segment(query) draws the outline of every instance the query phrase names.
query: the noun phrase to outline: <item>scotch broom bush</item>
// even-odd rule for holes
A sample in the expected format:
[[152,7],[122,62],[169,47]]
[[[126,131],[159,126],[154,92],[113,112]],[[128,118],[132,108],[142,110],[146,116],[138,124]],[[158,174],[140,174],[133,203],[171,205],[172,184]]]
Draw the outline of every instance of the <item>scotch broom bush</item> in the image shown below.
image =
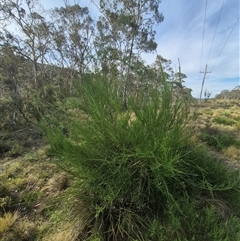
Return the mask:
[[[240,185],[238,172],[230,171],[223,163],[219,163],[208,155],[203,147],[193,144],[190,140],[192,132],[188,124],[188,109],[180,97],[176,99],[172,94],[171,88],[167,81],[163,80],[158,89],[151,87],[144,91],[138,93],[138,98],[129,95],[128,102],[128,109],[123,111],[119,85],[115,82],[99,76],[94,79],[88,79],[78,86],[74,97],[68,99],[65,104],[61,103],[58,113],[66,113],[60,118],[53,115],[45,117],[42,127],[51,146],[51,152],[58,157],[58,163],[66,170],[76,176],[79,181],[76,191],[89,208],[90,212],[86,221],[85,240],[210,240],[234,240],[239,234],[239,228],[234,234],[229,232],[228,225],[232,225],[239,215],[240,205],[239,189]],[[63,132],[63,128],[68,129],[68,136]],[[203,230],[207,225],[207,233]]]

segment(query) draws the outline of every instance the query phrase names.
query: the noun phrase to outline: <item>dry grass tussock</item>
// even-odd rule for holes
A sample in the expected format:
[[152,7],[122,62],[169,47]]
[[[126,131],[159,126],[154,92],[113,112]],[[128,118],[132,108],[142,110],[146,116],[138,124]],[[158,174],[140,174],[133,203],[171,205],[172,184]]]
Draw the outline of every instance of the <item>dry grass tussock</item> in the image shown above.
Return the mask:
[[17,212],[12,213],[8,212],[6,213],[4,213],[3,217],[0,218],[0,234],[5,232],[9,230],[13,225],[19,217],[19,213]]

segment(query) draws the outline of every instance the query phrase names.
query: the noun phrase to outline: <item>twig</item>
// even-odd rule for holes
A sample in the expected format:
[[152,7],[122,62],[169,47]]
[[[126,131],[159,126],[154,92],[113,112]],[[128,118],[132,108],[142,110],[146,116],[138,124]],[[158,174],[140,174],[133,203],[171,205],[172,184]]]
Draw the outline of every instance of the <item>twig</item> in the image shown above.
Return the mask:
[[23,131],[27,129],[28,129],[30,128],[26,128],[13,132],[9,133],[0,135],[0,137],[8,136],[9,135],[17,133]]

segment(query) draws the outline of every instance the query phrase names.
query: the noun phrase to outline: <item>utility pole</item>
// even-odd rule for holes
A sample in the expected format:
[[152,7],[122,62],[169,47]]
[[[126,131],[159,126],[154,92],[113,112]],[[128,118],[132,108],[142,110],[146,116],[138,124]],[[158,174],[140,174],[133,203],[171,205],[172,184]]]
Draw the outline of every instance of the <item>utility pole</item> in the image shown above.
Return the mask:
[[207,65],[206,63],[205,71],[204,72],[200,72],[200,73],[204,73],[204,77],[203,78],[201,90],[200,94],[199,103],[201,102],[202,93],[204,85],[204,83],[206,76],[207,73],[211,73],[212,72],[207,72]]

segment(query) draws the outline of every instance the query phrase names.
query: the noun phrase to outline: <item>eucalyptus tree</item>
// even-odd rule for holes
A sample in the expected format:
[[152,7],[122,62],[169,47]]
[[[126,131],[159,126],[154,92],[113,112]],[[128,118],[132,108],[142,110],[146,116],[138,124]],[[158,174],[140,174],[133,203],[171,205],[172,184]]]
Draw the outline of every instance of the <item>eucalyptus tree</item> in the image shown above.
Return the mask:
[[12,122],[16,126],[17,119],[17,115],[20,111],[23,115],[26,118],[22,110],[22,99],[21,94],[25,88],[26,84],[25,80],[26,76],[25,72],[21,71],[23,64],[24,60],[21,56],[17,56],[14,52],[13,48],[7,41],[3,42],[4,38],[2,36],[0,44],[1,45],[0,50],[0,87],[2,92],[1,95],[1,112],[0,117],[4,123],[8,123],[10,118]]
[[[160,55],[157,55],[155,61],[152,65],[153,68],[155,69],[157,76],[158,79],[162,77],[162,71],[163,71],[165,79],[169,81],[169,80],[173,80],[174,76],[174,71],[172,67],[171,68],[172,61],[164,58]],[[161,81],[160,79],[159,81]]]
[[[18,82],[24,81],[24,88],[19,89],[14,96],[18,96],[19,107],[18,111],[25,111],[24,115],[29,114],[27,115],[39,120],[39,115],[40,107],[35,105],[36,101],[42,105],[47,98],[48,92],[46,88],[50,81],[48,74],[49,70],[49,58],[51,50],[51,25],[52,23],[47,20],[47,13],[41,6],[37,0],[2,0],[0,7],[0,13],[3,17],[1,18],[2,34],[3,37],[1,43],[2,46],[6,46],[7,43],[10,60],[13,66],[18,66],[18,72],[21,73],[22,81],[18,75]],[[22,59],[19,64],[15,61]]]
[[[175,98],[180,97],[185,99],[190,99],[192,98],[191,93],[191,89],[185,87],[184,84],[184,79],[187,78],[187,75],[181,72],[180,60],[179,63],[179,69],[174,71],[171,65],[172,65],[172,61],[164,58],[160,55],[157,55],[155,61],[151,66],[156,75],[155,78],[155,83],[153,79],[153,81],[158,89],[162,87],[162,78],[164,77],[168,82],[168,83],[171,87],[171,89],[173,93],[173,97]],[[163,77],[162,75],[162,70],[164,75]]]
[[93,48],[92,44],[94,35],[94,22],[90,15],[89,11],[87,7],[81,7],[79,4],[69,5],[66,4],[65,7],[55,8],[53,11],[53,17],[54,27],[52,32],[53,36],[53,40],[54,58],[57,64],[64,68],[71,69],[72,77],[77,74],[80,78],[88,70],[90,69],[92,64],[93,58]]
[[97,23],[98,35],[95,42],[98,49],[98,54],[103,63],[117,63],[118,68],[122,74],[121,78],[124,80],[123,91],[123,102],[124,108],[127,108],[127,99],[126,97],[128,85],[130,81],[130,69],[134,58],[139,57],[142,52],[152,52],[156,50],[157,44],[155,41],[155,36],[156,32],[153,27],[165,19],[159,10],[159,5],[162,0],[154,0],[150,1],[146,0],[100,0],[100,7],[101,15]]
[[230,91],[230,97],[231,99],[235,99],[239,100],[240,98],[240,85],[237,86],[233,89]]
[[217,99],[230,99],[230,91],[226,89],[225,89],[221,91],[222,92],[218,94],[214,97]]
[[[3,0],[0,6],[0,13],[2,14],[4,21],[4,31],[6,35],[11,42],[11,44],[14,48],[14,52],[18,55],[24,57],[32,66],[31,71],[29,68],[28,70],[32,77],[31,83],[35,88],[39,88],[42,84],[42,77],[44,70],[44,66],[48,61],[48,55],[50,51],[50,45],[51,41],[50,28],[51,23],[50,23],[39,13],[41,8],[37,0]],[[44,12],[43,8],[41,12]]]

